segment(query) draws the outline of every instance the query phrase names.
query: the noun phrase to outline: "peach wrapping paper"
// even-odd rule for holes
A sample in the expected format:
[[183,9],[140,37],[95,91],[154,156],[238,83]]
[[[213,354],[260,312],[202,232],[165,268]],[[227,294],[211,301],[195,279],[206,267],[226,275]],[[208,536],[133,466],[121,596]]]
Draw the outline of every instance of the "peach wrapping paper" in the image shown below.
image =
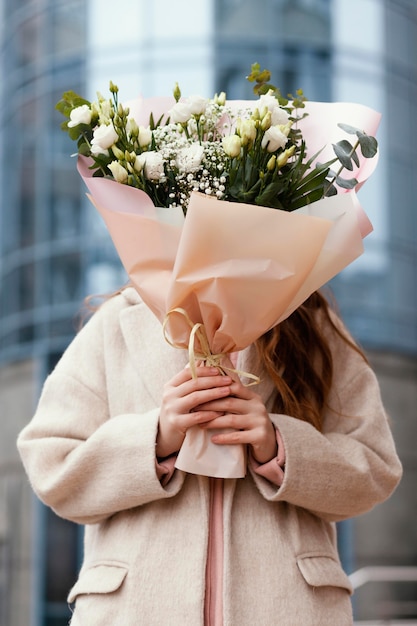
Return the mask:
[[[102,178],[92,178],[86,159],[79,157],[78,168],[90,192],[90,199],[104,219],[125,269],[143,300],[162,323],[167,313],[177,307],[184,308],[192,322],[204,324],[212,354],[237,352],[247,347],[266,331],[285,319],[314,292],[364,252],[362,238],[373,229],[353,191],[322,200],[292,213],[259,206],[221,201],[196,192],[192,192],[186,220],[169,223],[176,210],[156,208],[145,192]],[[231,478],[244,477],[246,470],[245,448],[241,446],[219,446],[211,443],[211,434],[196,427],[189,429],[175,465],[183,471],[216,477]],[[380,117],[376,112],[360,105],[309,103],[309,117],[303,120],[303,133],[311,154],[325,144],[339,140],[337,125],[339,121],[359,127],[369,134],[375,134]],[[190,330],[181,315],[171,314],[166,324],[169,337],[175,344],[187,349]],[[371,173],[370,161],[363,160],[355,174],[360,186]],[[331,157],[331,152],[320,156],[321,161]],[[138,123],[145,123],[136,113]],[[242,104],[254,106],[252,101]]]

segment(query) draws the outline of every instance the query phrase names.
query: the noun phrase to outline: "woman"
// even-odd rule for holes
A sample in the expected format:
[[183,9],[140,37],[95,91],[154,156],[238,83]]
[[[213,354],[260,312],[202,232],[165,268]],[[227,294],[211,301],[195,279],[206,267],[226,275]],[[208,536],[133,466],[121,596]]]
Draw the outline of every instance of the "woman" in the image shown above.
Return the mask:
[[[349,580],[341,568],[336,546],[334,522],[364,513],[390,496],[400,479],[401,470],[373,371],[321,294],[315,293],[288,319],[237,356],[237,368],[261,375],[260,385],[248,388],[208,367],[199,367],[197,380],[192,380],[185,351],[175,350],[164,341],[160,324],[130,286],[102,305],[73,341],[45,385],[35,417],[19,436],[18,446],[35,493],[60,516],[86,525],[84,562],[77,582],[69,595],[69,602],[75,603],[72,626],[202,625],[219,626],[343,626],[352,624]],[[229,429],[213,439],[218,444],[248,445],[248,465],[246,478],[221,480],[184,473],[173,466],[188,427],[198,424],[203,428]]]

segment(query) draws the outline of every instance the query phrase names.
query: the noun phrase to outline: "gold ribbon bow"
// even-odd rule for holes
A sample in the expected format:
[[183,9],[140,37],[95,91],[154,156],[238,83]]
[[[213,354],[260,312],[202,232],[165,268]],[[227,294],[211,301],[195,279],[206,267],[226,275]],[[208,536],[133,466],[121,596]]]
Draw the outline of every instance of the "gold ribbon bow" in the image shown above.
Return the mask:
[[[260,378],[253,374],[226,366],[221,364],[222,358],[228,355],[224,353],[213,354],[210,348],[205,327],[202,323],[194,323],[183,308],[178,307],[171,310],[167,313],[163,322],[163,331],[164,337],[168,344],[175,348],[182,349],[186,347],[182,344],[173,342],[168,335],[167,330],[167,326],[170,316],[175,313],[183,316],[190,329],[190,334],[188,346],[189,364],[193,379],[197,378],[197,362],[201,361],[207,366],[212,367],[216,367],[222,375],[226,375],[227,372],[234,373],[241,377],[249,379],[251,382],[245,384],[245,386],[252,386],[260,383]],[[197,341],[201,351],[196,351],[196,340]]]

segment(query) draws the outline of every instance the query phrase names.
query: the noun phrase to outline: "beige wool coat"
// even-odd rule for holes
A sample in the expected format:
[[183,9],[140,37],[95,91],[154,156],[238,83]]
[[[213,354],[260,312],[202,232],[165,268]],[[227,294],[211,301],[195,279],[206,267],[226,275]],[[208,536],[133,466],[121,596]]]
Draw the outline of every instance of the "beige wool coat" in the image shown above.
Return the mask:
[[[106,302],[76,337],[45,384],[35,417],[19,435],[18,447],[33,489],[58,515],[86,526],[84,562],[77,582],[68,596],[75,605],[72,626],[199,626],[203,624],[209,509],[209,478],[176,471],[166,487],[162,487],[155,470],[155,445],[163,384],[186,365],[186,354],[164,343],[160,324],[132,288]],[[224,481],[224,626],[346,626],[352,623],[349,580],[341,568],[337,552],[334,522],[363,513],[390,496],[399,481],[401,470],[374,373],[356,352],[334,335],[332,342],[335,378],[323,433],[319,433],[311,425],[286,415],[271,414],[271,419],[280,431],[286,451],[285,480],[279,488],[249,469],[245,478]],[[253,351],[251,347],[239,355],[238,367],[253,372]],[[257,389],[268,408],[273,391],[271,382],[265,377]]]

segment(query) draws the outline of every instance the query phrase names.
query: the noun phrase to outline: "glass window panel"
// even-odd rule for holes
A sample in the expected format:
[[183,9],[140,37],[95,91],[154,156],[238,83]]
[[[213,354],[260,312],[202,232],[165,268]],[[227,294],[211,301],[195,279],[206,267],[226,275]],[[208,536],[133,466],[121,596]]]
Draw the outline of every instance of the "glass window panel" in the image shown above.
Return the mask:
[[11,314],[16,313],[19,311],[18,295],[20,286],[20,274],[18,269],[15,269],[4,276],[2,288],[0,294],[0,305],[1,317],[5,317]]
[[50,10],[52,14],[51,19],[52,23],[51,34],[51,42],[52,52],[58,54],[63,53],[74,52],[79,53],[84,46],[85,42],[85,38],[86,18],[85,13],[86,9],[85,2],[80,0],[68,0],[67,2],[53,5]]
[[17,61],[19,65],[24,66],[31,64],[41,55],[41,17],[38,15],[34,15],[20,24],[16,31],[15,39],[16,43]]
[[23,343],[28,343],[33,341],[34,339],[35,329],[33,324],[28,324],[19,328],[18,335],[18,342],[22,344]]
[[2,336],[2,331],[0,331],[0,352],[5,349],[15,345],[18,341],[18,332],[16,329],[12,329],[14,330],[8,331],[3,335]]
[[20,184],[19,187],[19,222],[18,226],[19,230],[20,247],[24,248],[33,244],[35,240],[35,212],[36,208],[35,201],[35,171],[33,159],[26,159],[19,173]]
[[35,282],[35,265],[32,263],[28,263],[21,266],[20,270],[19,293],[20,307],[19,305],[20,310],[29,310],[34,308],[35,297],[34,299]]
[[53,304],[61,304],[70,301],[78,300],[80,291],[80,276],[81,268],[80,257],[78,253],[71,253],[51,258],[50,302]]
[[75,162],[74,167],[70,170],[56,170],[52,173],[51,186],[51,230],[53,239],[74,236],[80,233],[80,212],[81,192],[80,188],[81,180],[75,167]]

